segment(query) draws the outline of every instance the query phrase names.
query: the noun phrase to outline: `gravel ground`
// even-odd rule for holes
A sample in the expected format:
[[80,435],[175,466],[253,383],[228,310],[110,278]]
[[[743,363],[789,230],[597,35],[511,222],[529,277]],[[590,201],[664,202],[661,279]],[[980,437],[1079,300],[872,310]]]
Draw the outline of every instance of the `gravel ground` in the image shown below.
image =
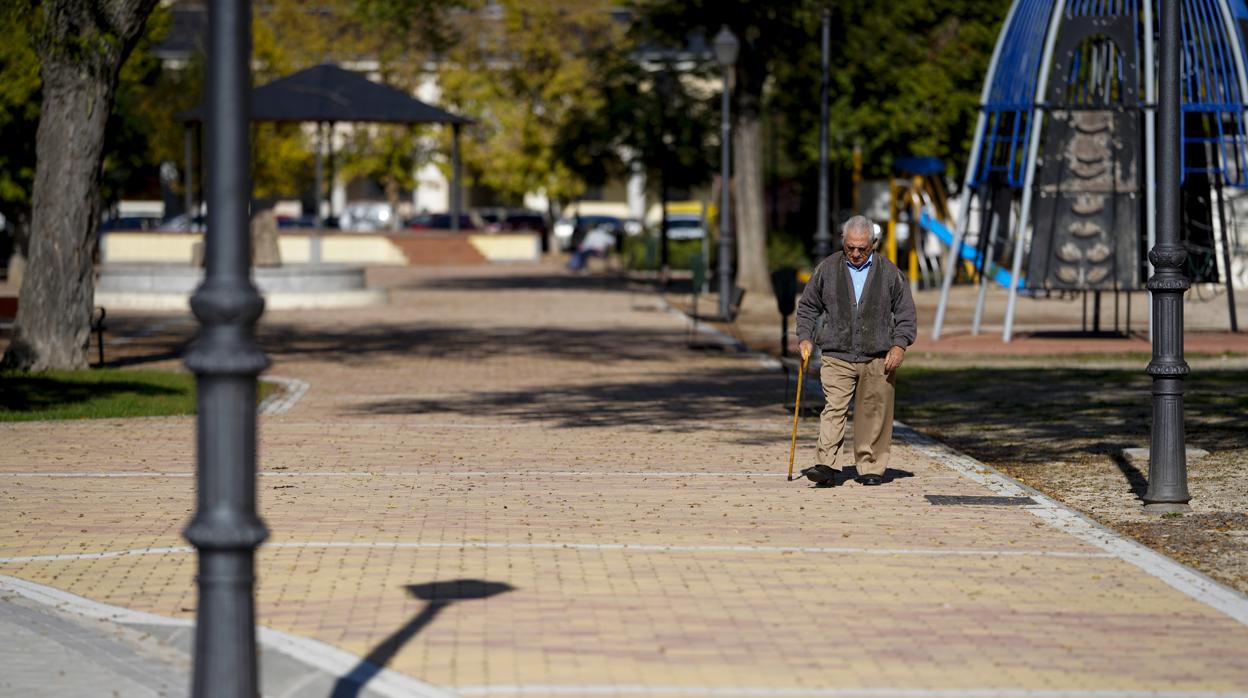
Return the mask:
[[1248,411],[1248,370],[1196,371],[1188,381],[1185,412],[1188,445],[1210,453],[1187,464],[1192,513],[1159,517],[1143,513],[1141,497],[1147,489],[1148,462],[1136,462],[1123,455],[1124,448],[1148,447],[1151,414],[1149,380],[1137,370],[1091,368],[1069,369],[1042,366],[964,369],[927,368],[920,365],[903,367],[899,380],[898,418],[1161,552],[1248,594],[1248,493],[1248,433],[1243,420]]

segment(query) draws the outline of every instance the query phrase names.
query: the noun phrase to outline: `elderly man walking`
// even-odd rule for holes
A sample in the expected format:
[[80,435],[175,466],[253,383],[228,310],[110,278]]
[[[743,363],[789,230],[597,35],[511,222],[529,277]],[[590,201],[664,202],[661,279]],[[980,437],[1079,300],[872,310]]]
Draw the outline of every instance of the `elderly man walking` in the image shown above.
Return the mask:
[[[817,339],[822,353],[820,375],[826,401],[821,417],[816,464],[801,473],[821,487],[837,485],[838,461],[844,440],[847,412],[851,398],[855,399],[853,458],[857,467],[856,481],[864,485],[881,485],[888,463],[892,435],[896,371],[917,335],[916,310],[907,280],[895,265],[874,251],[875,227],[865,216],[854,216],[842,226],[843,250],[824,259],[815,270],[802,295],[797,310],[797,334],[802,358],[807,360]],[[827,316],[822,331],[814,337],[820,316]]]

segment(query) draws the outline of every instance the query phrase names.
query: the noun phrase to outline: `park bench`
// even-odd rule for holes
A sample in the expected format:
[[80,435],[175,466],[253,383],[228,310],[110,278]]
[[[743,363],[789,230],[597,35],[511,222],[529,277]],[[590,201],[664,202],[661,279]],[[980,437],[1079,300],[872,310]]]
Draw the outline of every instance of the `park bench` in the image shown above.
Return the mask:
[[[91,321],[91,332],[96,335],[97,352],[98,360],[97,367],[103,366],[105,360],[104,355],[104,342],[105,320],[107,313],[105,308],[101,306],[95,306]],[[18,297],[0,297],[0,331],[12,332],[17,313]]]

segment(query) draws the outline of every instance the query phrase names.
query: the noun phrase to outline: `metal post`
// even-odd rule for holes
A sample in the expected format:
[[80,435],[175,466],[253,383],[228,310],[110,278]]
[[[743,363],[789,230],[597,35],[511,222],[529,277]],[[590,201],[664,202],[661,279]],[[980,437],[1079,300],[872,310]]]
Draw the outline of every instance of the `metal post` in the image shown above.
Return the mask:
[[460,229],[460,217],[462,213],[462,165],[460,151],[461,125],[456,123],[452,125],[453,134],[452,153],[452,188],[450,193],[451,215],[451,230],[457,233]]
[[326,122],[326,165],[328,169],[327,185],[328,193],[326,210],[330,218],[336,218],[337,214],[335,209],[334,196],[336,185],[336,159],[334,145],[334,135],[336,127],[336,122]]
[[721,107],[721,173],[722,181],[718,272],[720,289],[719,296],[719,315],[726,320],[731,319],[731,306],[734,287],[732,256],[733,249],[732,218],[730,211],[730,162],[731,126],[729,118],[730,100],[733,74],[741,43],[727,25],[723,25],[712,41],[716,60],[723,70],[723,83]]
[[323,172],[324,168],[325,142],[324,126],[323,122],[318,122],[316,127],[317,133],[315,168],[315,187],[314,204],[315,208],[314,217],[315,224],[318,229],[324,226],[323,204],[324,196],[324,179]]
[[1183,296],[1191,283],[1182,270],[1187,251],[1179,244],[1180,234],[1179,190],[1180,186],[1180,111],[1179,0],[1162,0],[1160,17],[1157,173],[1157,242],[1148,255],[1155,271],[1146,284],[1152,295],[1152,315],[1153,323],[1152,358],[1146,370],[1152,381],[1152,420],[1148,488],[1143,498],[1145,512],[1164,513],[1190,511],[1187,481],[1183,406],[1184,382],[1190,368],[1183,358]]
[[1040,64],[1041,70],[1033,102],[1032,122],[1024,173],[1025,177],[1019,218],[1015,237],[1003,337],[1003,343],[1012,341],[1015,311],[1024,247],[1028,240],[1026,233],[1029,224],[1034,185],[1036,163],[1044,118],[1043,104],[1051,70],[1058,29],[1064,15],[1065,0],[1055,0],[1050,16],[1050,20]]
[[246,0],[220,0],[209,4],[206,116],[207,197],[211,228],[206,234],[206,275],[190,302],[202,328],[187,352],[185,364],[197,376],[197,511],[183,535],[198,549],[198,597],[192,695],[198,698],[254,698],[258,695],[254,600],[254,551],[269,534],[255,509],[256,449],[256,377],[269,363],[254,337],[254,327],[265,305],[250,279],[249,205],[251,192],[248,120],[249,111],[250,7]]
[[969,228],[971,200],[974,195],[972,188],[982,145],[983,134],[987,125],[987,117],[982,107],[991,98],[991,87],[1007,33],[1011,25],[1019,3],[1012,2],[995,45],[981,93],[980,102],[971,153],[964,178],[958,217],[953,223],[954,236],[946,263],[932,334],[933,340],[939,340],[942,330],[950,291],[956,271],[961,246]]
[[[670,270],[669,261],[669,233],[668,228],[669,224],[668,211],[668,190],[666,169],[661,162],[660,167],[660,201],[661,205],[660,230],[660,270],[662,283],[666,286],[668,282]],[[661,150],[663,154],[662,159],[666,162],[666,143]]]
[[670,270],[668,199],[668,187],[667,166],[669,159],[669,146],[667,136],[668,129],[667,122],[668,103],[674,96],[673,78],[669,66],[665,66],[656,78],[656,93],[659,98],[659,168],[660,202],[661,206],[659,238],[660,242],[660,278],[664,286],[668,285]]
[[315,228],[309,238],[309,261],[313,264],[319,264],[322,260],[322,256],[320,232],[325,226],[323,211],[324,189],[324,178],[323,173],[324,167],[325,143],[326,139],[323,122],[318,122],[315,165],[315,191],[314,202],[315,210],[314,214]]
[[195,205],[194,207],[194,135],[192,122],[188,122],[184,130],[184,175],[183,179],[184,189],[184,204],[187,217],[187,232],[194,232]]
[[[1235,72],[1240,89],[1240,94],[1248,94],[1248,62],[1246,62],[1243,47],[1238,39],[1239,25],[1229,4],[1226,0],[1220,0],[1216,5],[1223,19],[1222,26],[1228,39],[1227,44],[1231,48],[1234,64],[1239,67]],[[1232,331],[1238,332],[1238,325],[1232,300],[1231,315]],[[1228,293],[1234,294],[1229,275],[1229,260],[1225,265],[1228,270]],[[1226,250],[1226,242],[1224,238],[1223,249]],[[1219,198],[1221,201],[1221,189],[1219,189]],[[1223,232],[1225,236],[1225,226]],[[1228,259],[1224,255],[1224,260]]]
[[819,183],[817,221],[815,236],[815,266],[831,253],[831,235],[829,229],[828,194],[828,141],[829,95],[830,80],[829,76],[830,32],[831,10],[825,6],[822,15],[821,44],[821,85],[819,159]]
[[719,298],[719,315],[726,319],[730,317],[730,308],[734,281],[732,271],[733,238],[732,231],[732,217],[730,211],[730,160],[731,150],[730,97],[731,87],[730,66],[724,68],[721,108],[721,180],[720,233],[718,256]]
[[[1151,250],[1156,243],[1157,177],[1156,144],[1156,73],[1154,56],[1155,48],[1155,40],[1153,30],[1153,1],[1142,2],[1143,36],[1144,99],[1145,103],[1144,117],[1145,173],[1146,182],[1145,191],[1145,216],[1147,248]],[[1150,309],[1149,320],[1149,337],[1151,342],[1153,336],[1152,323],[1152,314]],[[1147,266],[1147,275],[1151,275],[1154,270],[1150,262]],[[1151,309],[1152,298],[1150,293],[1149,300]],[[1238,40],[1234,40],[1233,44],[1238,45]]]
[[862,179],[862,151],[861,144],[856,143],[852,151],[851,202],[851,209],[856,212],[861,210],[860,191],[860,186]]
[[[987,288],[989,282],[987,276],[1000,222],[1000,216],[993,212],[989,228],[986,245],[981,256],[978,276],[979,286],[976,305],[973,318],[971,334],[976,337],[980,332],[984,306],[985,305]],[[951,270],[947,268],[945,280],[942,286],[942,301],[946,298]],[[954,252],[960,241],[960,236],[955,239]],[[1008,213],[1005,225],[1009,226]],[[965,230],[964,226],[959,226],[959,230]],[[971,192],[968,190],[968,199]],[[934,333],[934,338],[938,337]]]
[[1238,323],[1233,281],[1227,220],[1222,176],[1219,172],[1215,177],[1215,192],[1217,196],[1219,217],[1219,227],[1221,235],[1221,250],[1223,275],[1226,286],[1230,325],[1231,332],[1238,333]]

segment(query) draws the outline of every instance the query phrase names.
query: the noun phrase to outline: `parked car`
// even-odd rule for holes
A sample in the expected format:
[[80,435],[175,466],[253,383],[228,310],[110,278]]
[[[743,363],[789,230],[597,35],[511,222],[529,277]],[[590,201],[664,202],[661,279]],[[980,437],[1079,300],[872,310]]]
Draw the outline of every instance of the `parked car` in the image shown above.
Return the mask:
[[389,230],[394,213],[389,203],[362,201],[348,203],[339,216],[339,226],[343,231],[362,232],[373,232]]
[[[405,223],[405,227],[412,230],[451,230],[452,215],[448,213],[423,213],[408,219]],[[475,218],[468,214],[460,214],[459,229],[466,231],[480,230],[481,226]]]
[[669,240],[689,240],[702,239],[706,234],[700,217],[686,214],[669,214],[667,222],[667,236]]
[[162,222],[157,229],[166,232],[199,232],[204,230],[205,219],[205,215],[197,215],[192,219],[187,213],[182,213],[174,216]]
[[626,234],[624,221],[614,216],[598,215],[584,215],[557,221],[554,227],[554,236],[558,248],[563,251],[571,251],[576,249],[589,231],[595,228],[604,228],[618,239]]
[[503,232],[516,231],[531,231],[545,235],[549,230],[545,216],[535,212],[513,212],[504,216],[498,224],[498,230]]
[[476,215],[481,221],[483,229],[487,232],[497,232],[500,228],[502,220],[505,216],[505,212],[492,210],[486,211],[477,210]]
[[160,228],[163,220],[158,216],[128,215],[108,218],[101,222],[99,232],[154,230]]
[[302,215],[297,217],[291,216],[277,216],[276,221],[278,228],[282,229],[291,228],[317,228],[315,216],[307,215]]

